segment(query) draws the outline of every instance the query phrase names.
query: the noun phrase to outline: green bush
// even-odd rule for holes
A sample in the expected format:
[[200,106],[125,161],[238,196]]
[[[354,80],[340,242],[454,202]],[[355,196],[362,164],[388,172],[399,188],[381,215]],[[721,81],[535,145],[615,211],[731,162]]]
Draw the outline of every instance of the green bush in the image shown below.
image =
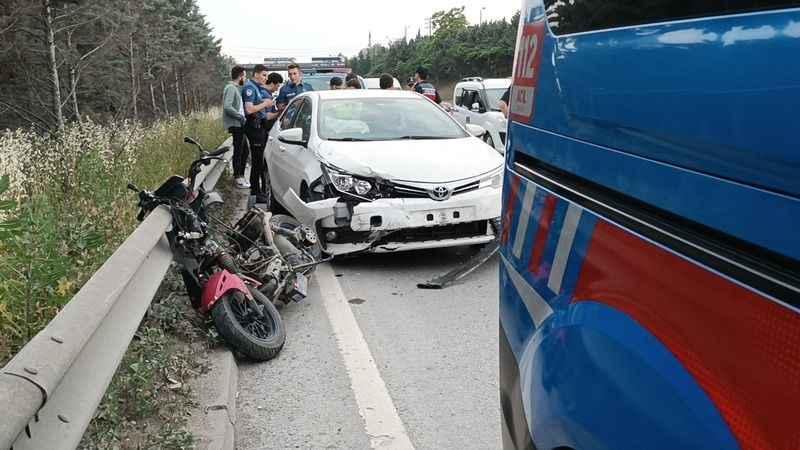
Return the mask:
[[0,134],[0,278],[0,365],[4,363],[47,323],[110,255],[136,226],[136,197],[125,188],[130,181],[143,188],[155,188],[172,173],[183,174],[196,153],[193,148],[183,143],[183,136],[194,136],[205,148],[212,148],[227,138],[219,119],[219,110],[206,113],[171,119],[146,126],[139,123],[125,122],[103,125],[87,122],[70,126],[60,136],[40,136],[30,131],[18,130]]

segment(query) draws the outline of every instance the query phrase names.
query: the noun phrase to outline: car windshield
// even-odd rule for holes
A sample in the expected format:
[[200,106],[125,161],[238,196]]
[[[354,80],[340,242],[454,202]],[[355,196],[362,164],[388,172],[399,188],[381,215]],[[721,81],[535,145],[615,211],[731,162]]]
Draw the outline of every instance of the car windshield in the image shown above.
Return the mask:
[[322,139],[344,141],[377,141],[411,139],[450,139],[463,138],[468,136],[453,119],[427,99],[421,98],[398,98],[377,97],[373,98],[333,99],[321,101],[319,112],[319,134]]
[[498,111],[500,110],[499,103],[507,88],[501,88],[497,89],[485,89],[488,108],[491,110]]
[[333,74],[327,75],[317,75],[305,76],[302,81],[311,85],[315,91],[319,91],[330,90],[330,80],[335,76],[339,77],[344,81],[346,74]]

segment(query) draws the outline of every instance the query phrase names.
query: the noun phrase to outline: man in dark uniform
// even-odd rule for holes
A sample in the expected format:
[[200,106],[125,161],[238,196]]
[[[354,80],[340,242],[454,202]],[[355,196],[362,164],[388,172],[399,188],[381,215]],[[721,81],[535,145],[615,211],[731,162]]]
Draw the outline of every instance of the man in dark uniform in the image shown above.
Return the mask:
[[255,196],[257,202],[268,202],[262,181],[265,175],[264,156],[264,150],[266,143],[268,130],[265,128],[268,110],[275,106],[271,97],[264,98],[262,87],[266,85],[267,77],[267,68],[261,64],[255,66],[252,79],[247,81],[242,89],[242,96],[246,115],[245,132],[251,149],[251,172],[250,176],[251,194]]
[[501,98],[499,102],[499,107],[501,111],[505,118],[508,118],[509,113],[511,86],[505,92]]
[[438,91],[433,84],[427,81],[429,74],[426,68],[420,67],[416,70],[415,77],[415,81],[414,90],[418,93],[428,98],[438,104],[442,101]]
[[[265,117],[260,119],[262,127],[268,139],[269,134],[279,114],[276,104],[274,102],[273,96],[283,82],[282,75],[272,72],[267,77],[262,85],[259,81],[258,88],[262,99],[267,100],[273,100],[272,106],[265,110]],[[260,166],[258,171],[252,169],[250,179],[251,191],[259,192],[262,194],[261,198],[256,198],[260,203],[269,200],[262,197],[269,191],[268,178],[268,169],[262,156]],[[257,186],[254,191],[251,186]]]
[[302,82],[303,73],[299,66],[295,64],[288,65],[288,74],[290,81],[281,88],[276,101],[278,105],[278,109],[281,110],[286,107],[286,105],[298,95],[304,92],[313,91],[313,87],[309,84],[306,84]]

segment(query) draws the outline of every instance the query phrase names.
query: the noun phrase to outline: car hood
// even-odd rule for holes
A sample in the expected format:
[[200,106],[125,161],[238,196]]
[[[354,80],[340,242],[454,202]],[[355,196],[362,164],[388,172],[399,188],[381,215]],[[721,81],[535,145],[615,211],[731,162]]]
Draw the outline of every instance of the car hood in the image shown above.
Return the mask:
[[446,183],[474,177],[490,172],[502,166],[504,160],[495,150],[476,138],[469,137],[458,139],[378,141],[372,142],[340,142],[322,141],[317,150],[317,154],[321,161],[356,175],[398,181],[432,183]]

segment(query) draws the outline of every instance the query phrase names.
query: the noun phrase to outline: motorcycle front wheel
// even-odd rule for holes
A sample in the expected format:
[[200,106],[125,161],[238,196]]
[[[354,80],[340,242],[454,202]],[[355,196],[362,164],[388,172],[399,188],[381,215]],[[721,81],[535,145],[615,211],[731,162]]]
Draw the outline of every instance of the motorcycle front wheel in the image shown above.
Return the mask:
[[[296,265],[311,263],[320,259],[322,252],[322,248],[318,237],[317,242],[305,249],[308,254],[302,253],[299,248],[300,244],[296,242],[290,242],[294,248],[290,250],[280,249],[285,257],[289,260],[291,264]],[[300,222],[293,217],[287,215],[277,214],[272,216],[270,222],[274,225],[288,230],[293,231],[301,226]],[[305,276],[311,277],[316,268],[314,265],[302,271]]]
[[[285,328],[279,313],[273,304],[258,290],[247,286],[256,301],[248,301],[244,294],[238,291],[232,291],[224,295],[213,308],[211,314],[218,332],[227,343],[242,354],[254,360],[265,361],[275,358],[284,346],[286,335]],[[255,308],[261,308],[261,315]]]

